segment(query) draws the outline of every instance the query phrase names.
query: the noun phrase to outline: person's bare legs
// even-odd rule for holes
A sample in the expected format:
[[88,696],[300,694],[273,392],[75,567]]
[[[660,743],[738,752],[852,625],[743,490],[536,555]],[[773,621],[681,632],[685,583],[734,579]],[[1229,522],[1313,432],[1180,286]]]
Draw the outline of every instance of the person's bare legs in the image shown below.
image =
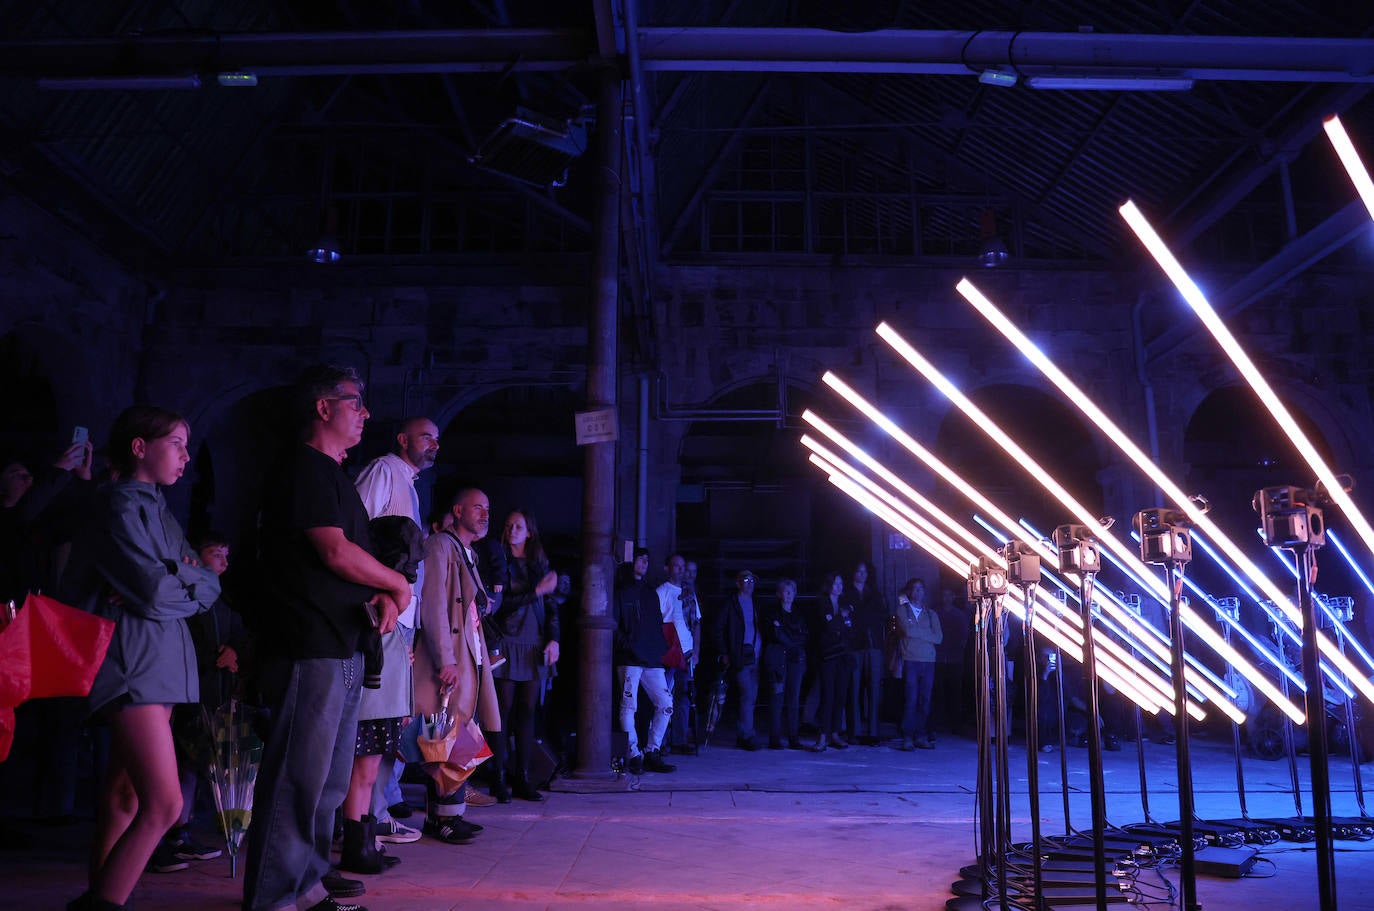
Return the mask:
[[97,837],[96,867],[91,883],[91,893],[97,897],[121,906],[127,901],[163,835],[177,820],[183,804],[170,725],[170,705],[136,705],[117,710],[109,717],[112,731],[112,771],[110,787],[105,791],[108,802],[102,809],[111,821]]
[[377,776],[381,758],[380,754],[355,757],[353,762],[349,786],[342,805],[343,818],[359,821],[363,815],[370,813],[372,790]]

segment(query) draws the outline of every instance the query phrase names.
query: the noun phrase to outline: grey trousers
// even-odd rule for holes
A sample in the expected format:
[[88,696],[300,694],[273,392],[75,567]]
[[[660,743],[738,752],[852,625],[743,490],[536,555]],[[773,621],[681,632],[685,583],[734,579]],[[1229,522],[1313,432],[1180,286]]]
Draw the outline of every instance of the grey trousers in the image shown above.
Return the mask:
[[334,815],[346,793],[353,762],[363,665],[361,653],[346,659],[301,659],[285,663],[287,675],[280,703],[275,706],[271,734],[265,746],[255,790],[252,820],[247,836],[243,911],[281,911],[312,906],[328,896],[320,880],[329,871]]

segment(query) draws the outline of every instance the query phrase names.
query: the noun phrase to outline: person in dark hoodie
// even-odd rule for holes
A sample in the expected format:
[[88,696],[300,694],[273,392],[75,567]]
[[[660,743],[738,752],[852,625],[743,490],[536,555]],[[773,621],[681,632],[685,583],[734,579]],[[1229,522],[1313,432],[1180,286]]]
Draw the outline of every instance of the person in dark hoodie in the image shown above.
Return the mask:
[[[628,737],[627,767],[632,774],[641,774],[645,771],[664,773],[675,771],[676,767],[662,759],[661,747],[673,710],[673,695],[667,684],[663,656],[668,648],[658,596],[645,578],[649,563],[648,549],[636,548],[633,562],[618,577],[614,601],[614,648],[617,682],[620,689],[619,720]],[[635,722],[639,689],[642,685],[654,707],[645,751],[640,750]]]

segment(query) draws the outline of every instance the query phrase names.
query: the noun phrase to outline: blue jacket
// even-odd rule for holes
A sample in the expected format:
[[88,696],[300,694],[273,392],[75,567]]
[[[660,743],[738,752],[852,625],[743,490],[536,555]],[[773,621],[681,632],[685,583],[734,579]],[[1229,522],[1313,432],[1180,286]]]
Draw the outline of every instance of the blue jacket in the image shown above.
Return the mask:
[[196,558],[156,484],[127,480],[112,483],[103,493],[86,527],[77,536],[63,584],[64,601],[116,621],[110,648],[92,687],[89,703],[93,712],[118,701],[134,704],[167,704],[195,702],[199,697],[196,655],[185,619],[210,609],[220,594],[220,581],[211,569],[184,562],[183,557]]

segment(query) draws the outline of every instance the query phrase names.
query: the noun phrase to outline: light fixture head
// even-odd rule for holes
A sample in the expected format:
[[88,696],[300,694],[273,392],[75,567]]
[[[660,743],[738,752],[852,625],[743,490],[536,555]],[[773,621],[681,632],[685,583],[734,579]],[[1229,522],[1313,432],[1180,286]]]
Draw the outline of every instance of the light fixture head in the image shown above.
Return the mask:
[[329,234],[323,234],[312,248],[307,251],[306,256],[309,261],[319,264],[333,264],[338,262],[342,259],[341,246],[336,236]]
[[1011,87],[1016,85],[1019,77],[1015,72],[1002,67],[993,66],[979,72],[978,81],[983,84],[1004,87]]

